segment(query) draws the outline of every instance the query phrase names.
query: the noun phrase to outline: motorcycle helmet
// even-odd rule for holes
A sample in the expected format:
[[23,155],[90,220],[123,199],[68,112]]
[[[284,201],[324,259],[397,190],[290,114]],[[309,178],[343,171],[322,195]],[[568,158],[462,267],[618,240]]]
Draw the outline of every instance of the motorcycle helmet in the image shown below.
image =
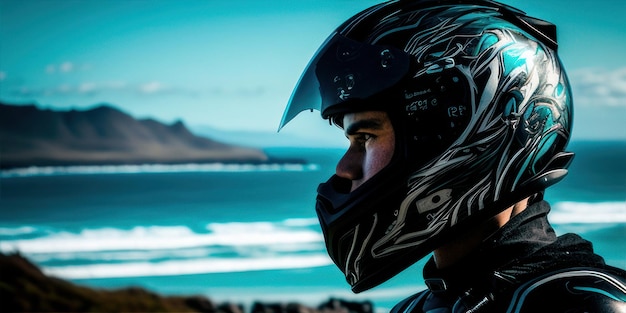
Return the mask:
[[398,0],[376,5],[357,14],[338,27],[321,46],[304,71],[285,110],[279,129],[304,110],[317,109],[325,119],[334,119],[350,112],[373,111],[387,112],[395,132],[395,152],[388,165],[350,193],[350,181],[335,175],[318,187],[316,210],[330,257],[343,273],[354,292],[361,292],[383,283],[449,240],[478,225],[519,201],[561,180],[565,175],[573,154],[564,151],[570,136],[572,121],[572,101],[569,83],[557,54],[556,27],[551,23],[527,16],[524,12],[497,2],[485,0],[438,1],[434,0],[410,1]]

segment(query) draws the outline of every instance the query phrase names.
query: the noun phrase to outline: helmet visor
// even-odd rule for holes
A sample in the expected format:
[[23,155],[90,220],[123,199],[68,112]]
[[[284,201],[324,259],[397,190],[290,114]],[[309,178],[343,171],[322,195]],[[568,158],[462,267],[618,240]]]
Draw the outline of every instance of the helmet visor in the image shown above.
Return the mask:
[[323,117],[328,118],[333,113],[374,109],[371,104],[366,105],[368,99],[397,84],[408,73],[410,64],[410,56],[403,51],[391,46],[372,45],[355,41],[337,33],[333,33],[320,48],[307,66],[293,92],[285,110],[279,126],[279,130],[301,112],[307,110],[319,110]]

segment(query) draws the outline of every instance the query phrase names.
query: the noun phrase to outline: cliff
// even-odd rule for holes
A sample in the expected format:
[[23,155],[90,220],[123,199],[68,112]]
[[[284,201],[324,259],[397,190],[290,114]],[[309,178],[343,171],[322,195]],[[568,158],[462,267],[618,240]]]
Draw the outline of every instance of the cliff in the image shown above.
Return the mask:
[[46,276],[41,270],[19,254],[4,255],[0,252],[0,296],[3,312],[198,312],[221,313],[241,313],[245,312],[258,313],[374,313],[372,302],[352,302],[336,299],[331,299],[315,308],[309,307],[296,303],[267,303],[255,302],[247,311],[242,304],[234,303],[216,303],[203,296],[163,296],[141,288],[133,287],[115,290],[99,290],[77,285],[61,279]]
[[12,105],[0,103],[0,168],[35,166],[78,165],[105,165],[159,163],[163,164],[224,162],[229,163],[262,163],[268,161],[268,157],[262,150],[227,144],[192,134],[181,121],[167,125],[151,119],[139,120],[108,105],[103,105],[84,111],[71,110],[67,111],[57,111],[39,108],[34,105]]

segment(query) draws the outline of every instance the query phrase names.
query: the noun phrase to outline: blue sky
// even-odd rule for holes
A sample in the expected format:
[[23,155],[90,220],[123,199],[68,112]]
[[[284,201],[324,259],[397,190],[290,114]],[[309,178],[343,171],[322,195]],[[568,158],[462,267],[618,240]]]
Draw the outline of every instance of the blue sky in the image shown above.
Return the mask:
[[[285,105],[304,67],[317,48],[330,32],[345,19],[379,1],[351,0],[259,0],[197,1],[144,0],[110,1],[36,0],[17,1],[0,0],[0,100],[12,103],[36,103],[43,107],[87,109],[101,103],[109,103],[136,117],[151,117],[166,123],[182,120],[190,127],[208,126],[223,130],[242,130],[275,133]],[[510,0],[504,2],[519,8],[534,16],[554,22],[559,28],[560,54],[572,81],[576,109],[573,139],[626,139],[626,57],[626,5],[621,1]],[[303,113],[280,132],[282,136],[316,137],[334,144],[344,141],[339,132],[320,120],[318,113],[310,114]]]

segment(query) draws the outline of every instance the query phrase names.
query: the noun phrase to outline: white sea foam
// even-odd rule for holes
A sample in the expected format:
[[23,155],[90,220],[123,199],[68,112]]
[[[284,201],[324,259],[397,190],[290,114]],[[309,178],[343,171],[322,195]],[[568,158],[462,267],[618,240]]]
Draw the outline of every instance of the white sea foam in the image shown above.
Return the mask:
[[230,234],[257,233],[269,233],[277,230],[277,227],[273,223],[269,222],[241,222],[219,223],[211,223],[206,226],[207,230],[209,230],[215,233]]
[[206,227],[212,232],[204,233],[197,233],[185,226],[152,226],[148,227],[138,226],[131,229],[104,228],[94,229],[85,229],[78,233],[74,233],[63,231],[44,237],[13,240],[7,240],[0,242],[0,251],[8,252],[17,250],[27,254],[117,251],[146,251],[184,249],[215,246],[246,247],[251,246],[259,246],[313,244],[323,242],[322,236],[319,232],[302,228],[282,228],[268,222],[260,222],[256,223],[236,223],[210,224]]
[[165,261],[156,263],[146,262],[115,264],[102,264],[55,267],[44,267],[43,270],[46,274],[68,279],[110,278],[183,275],[196,274],[241,272],[265,270],[280,270],[326,266],[333,263],[326,254],[320,254],[301,256],[289,256],[265,258],[225,258],[221,259],[215,258]]
[[283,222],[284,226],[295,227],[304,227],[315,226],[319,224],[319,220],[316,218],[291,218],[293,219],[288,219]]
[[550,222],[557,224],[568,224],[579,223],[583,224],[600,223],[626,223],[626,201],[622,202],[606,202],[594,203],[572,202],[558,202],[553,205],[554,209],[549,216]]
[[19,227],[14,228],[6,227],[0,227],[0,236],[19,236],[28,234],[32,234],[38,230],[34,227],[28,226],[21,226]]
[[269,172],[292,171],[300,172],[305,171],[316,171],[320,167],[316,164],[253,164],[236,164],[214,163],[206,164],[153,164],[131,165],[114,165],[92,166],[65,166],[35,167],[19,168],[4,170],[0,171],[0,178],[36,176],[71,175],[100,174],[126,174],[149,173],[193,172]]
[[172,259],[195,258],[205,257],[214,253],[219,252],[217,249],[201,247],[203,248],[180,249],[170,250],[115,251],[101,251],[96,253],[92,252],[72,252],[50,253],[42,253],[30,254],[29,258],[37,263],[41,263],[55,261],[71,262],[77,260],[95,262],[117,262],[140,261],[153,260]]

